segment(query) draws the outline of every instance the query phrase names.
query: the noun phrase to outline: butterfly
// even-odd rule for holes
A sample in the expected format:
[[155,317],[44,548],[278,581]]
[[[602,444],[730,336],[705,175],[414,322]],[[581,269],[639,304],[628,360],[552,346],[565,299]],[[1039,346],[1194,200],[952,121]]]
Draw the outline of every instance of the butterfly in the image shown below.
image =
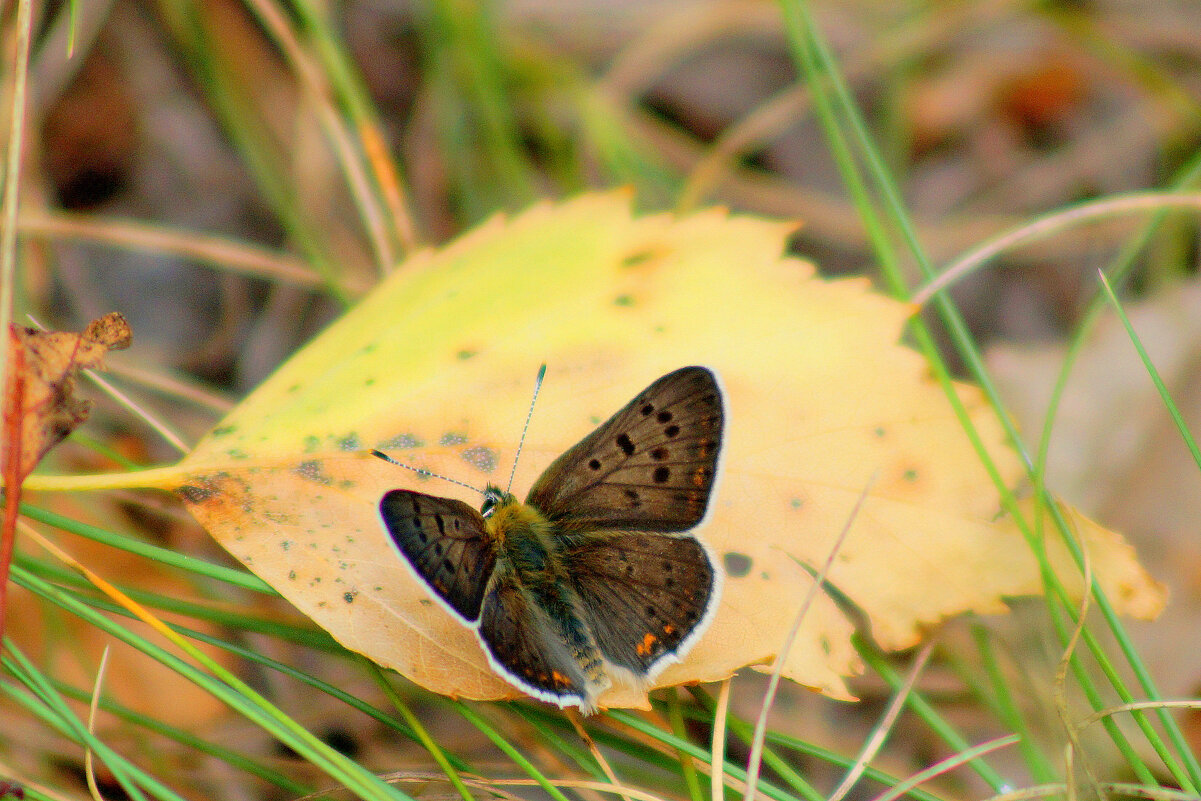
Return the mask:
[[701,524],[710,506],[719,471],[725,411],[722,391],[712,371],[692,365],[661,376],[594,431],[555,460],[535,482],[524,503],[494,485],[486,487],[480,512],[462,501],[401,489],[386,491],[378,506],[383,525],[396,549],[440,604],[477,633],[493,670],[528,694],[561,707],[576,706],[589,713],[597,710],[597,697],[618,678],[637,687],[644,686],[669,664],[683,657],[707,628],[717,608],[723,575],[707,547],[688,532]]

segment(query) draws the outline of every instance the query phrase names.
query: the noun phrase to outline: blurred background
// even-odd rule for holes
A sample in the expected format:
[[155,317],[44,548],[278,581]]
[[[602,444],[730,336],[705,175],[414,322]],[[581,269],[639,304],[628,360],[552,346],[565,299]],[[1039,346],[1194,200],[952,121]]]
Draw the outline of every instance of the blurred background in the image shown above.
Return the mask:
[[[437,244],[494,212],[598,187],[633,185],[639,206],[654,209],[716,204],[802,222],[794,247],[827,274],[873,273],[873,260],[789,55],[779,10],[773,2],[351,2],[309,8],[300,66],[265,28],[303,13],[267,3],[81,3],[73,57],[66,54],[67,6],[41,5],[30,75],[29,127],[23,177],[25,207],[119,217],[226,236],[322,262],[353,297],[381,270],[317,106],[331,85],[370,109],[385,151],[395,161],[409,229],[392,250],[397,258],[416,243]],[[940,262],[1035,214],[1097,195],[1164,185],[1194,153],[1201,77],[1187,3],[894,3],[817,3],[813,10],[902,189],[929,254]],[[48,267],[25,278],[29,305],[69,328],[119,306],[158,359],[236,392],[245,392],[341,308],[328,291],[308,291],[137,250],[70,241],[25,229],[25,243]],[[1071,330],[1118,235],[1088,227],[1006,255],[996,268],[959,282],[955,296],[979,335],[987,339],[1046,340]],[[1193,222],[1180,219],[1157,240],[1140,284],[1170,282],[1192,271]]]
[[[35,4],[21,177],[17,322],[30,312],[50,329],[77,330],[108,311],[122,311],[134,330],[134,350],[111,357],[120,381],[163,388],[143,399],[194,443],[232,404],[409,254],[446,241],[492,215],[593,189],[628,186],[643,211],[716,205],[801,223],[790,247],[828,276],[877,275],[876,261],[795,64],[778,4],[748,0],[560,0],[292,3],[269,0],[86,0]],[[852,2],[811,5],[933,263],[942,265],[1002,232],[1072,203],[1130,191],[1192,185],[1201,131],[1201,6],[1188,1]],[[1133,540],[1153,574],[1173,587],[1167,619],[1135,631],[1166,696],[1201,692],[1201,552],[1194,525],[1201,507],[1196,468],[1124,335],[1107,317],[1089,338],[1057,420],[1048,485]],[[1149,217],[1116,216],[1006,252],[950,289],[1014,413],[1035,442],[1069,339],[1081,330],[1103,269],[1143,231]],[[1173,215],[1144,237],[1121,293],[1188,420],[1201,400],[1201,291],[1197,287],[1196,215]],[[278,760],[288,760],[213,701],[170,680],[128,680],[122,696],[131,706]],[[131,494],[69,511],[218,562],[226,558],[170,499]],[[80,794],[81,761],[38,722],[0,707],[0,762]],[[12,634],[85,687],[93,671],[88,633],[29,609]],[[384,730],[297,697],[290,708],[331,742],[381,768],[405,764]],[[836,705],[799,693],[786,704],[788,727],[849,754],[877,707]],[[162,440],[129,424],[126,411],[104,400],[83,433],[133,462],[151,464],[177,457]],[[985,733],[991,724],[966,699],[952,665],[972,635],[966,625],[946,635],[948,659],[927,674],[925,687]],[[205,776],[194,797],[269,797],[166,749],[173,770]],[[9,130],[17,29],[14,3],[4,4],[4,127]],[[997,627],[1019,656],[1042,656],[1043,642],[1021,616]],[[59,454],[58,471],[114,469],[95,449],[72,445]],[[897,767],[928,764],[940,748],[915,734],[893,758]],[[337,663],[306,666],[371,696],[363,677]],[[463,754],[484,747],[449,723],[437,734]],[[127,569],[162,593],[175,591],[144,562],[132,559]],[[314,658],[282,644],[250,639],[285,662]],[[884,684],[865,677],[855,689],[870,701],[886,697]],[[286,698],[275,677],[250,676]],[[1185,719],[1194,746],[1201,745],[1201,727]],[[1052,703],[1035,687],[1030,703]]]

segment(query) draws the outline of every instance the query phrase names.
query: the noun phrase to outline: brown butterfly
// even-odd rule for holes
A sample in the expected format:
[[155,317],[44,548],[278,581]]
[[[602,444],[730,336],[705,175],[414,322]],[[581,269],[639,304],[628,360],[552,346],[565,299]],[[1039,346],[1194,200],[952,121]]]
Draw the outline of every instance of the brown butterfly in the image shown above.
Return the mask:
[[644,686],[667,665],[682,658],[710,624],[719,599],[723,575],[706,546],[688,532],[701,524],[710,505],[719,469],[724,420],[723,395],[713,372],[695,365],[676,370],[655,381],[597,429],[554,461],[535,483],[524,504],[496,486],[487,486],[480,512],[460,501],[399,489],[386,492],[380,502],[381,519],[396,548],[440,603],[476,632],[494,669],[524,692],[562,707],[577,705],[587,713],[596,710],[596,698],[619,676],[635,686]]

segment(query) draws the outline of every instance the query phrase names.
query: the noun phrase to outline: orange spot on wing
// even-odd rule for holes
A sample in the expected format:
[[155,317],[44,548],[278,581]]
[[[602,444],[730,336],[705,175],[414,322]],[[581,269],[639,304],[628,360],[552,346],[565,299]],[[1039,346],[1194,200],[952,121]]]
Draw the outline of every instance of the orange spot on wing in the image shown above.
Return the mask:
[[552,671],[552,679],[555,685],[561,687],[570,686],[571,682],[570,678],[563,674],[557,671]]
[[666,624],[663,628],[663,633],[669,636],[673,634],[676,630],[674,626],[670,624]]
[[644,656],[649,655],[657,642],[658,642],[658,638],[655,635],[648,633],[644,637],[641,643],[636,646],[636,651],[639,655]]

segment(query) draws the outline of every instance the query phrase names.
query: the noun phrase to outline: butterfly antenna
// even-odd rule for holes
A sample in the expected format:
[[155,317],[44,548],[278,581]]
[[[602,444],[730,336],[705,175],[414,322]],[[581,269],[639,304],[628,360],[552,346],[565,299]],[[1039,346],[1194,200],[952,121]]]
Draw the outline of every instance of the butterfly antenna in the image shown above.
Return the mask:
[[526,420],[523,428],[514,460],[508,485],[506,492],[510,492],[514,480],[518,462],[531,419],[535,403],[544,379],[547,368],[546,364],[542,364],[539,370],[536,378],[534,390]]
[[373,449],[369,452],[374,456],[396,466],[413,471],[419,475],[427,476],[437,478],[471,489],[479,494],[484,495],[484,491],[468,483],[421,468],[418,468],[398,461],[378,450]]

